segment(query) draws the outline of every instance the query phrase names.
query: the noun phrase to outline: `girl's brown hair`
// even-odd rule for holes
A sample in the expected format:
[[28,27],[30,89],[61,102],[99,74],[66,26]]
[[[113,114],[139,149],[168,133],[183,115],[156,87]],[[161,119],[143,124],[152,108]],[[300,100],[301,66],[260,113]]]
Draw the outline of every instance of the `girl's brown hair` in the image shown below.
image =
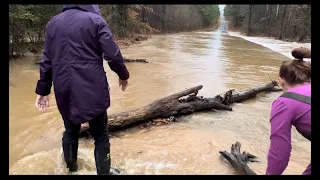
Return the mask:
[[307,82],[311,82],[311,63],[300,59],[299,60],[289,61],[283,62],[280,68],[279,75],[280,77],[286,81],[289,85],[293,85],[302,84]]
[[311,49],[300,47],[301,48],[297,48],[293,49],[291,53],[295,59],[296,60],[283,62],[280,68],[279,75],[280,77],[286,81],[289,85],[293,85],[302,84],[307,82],[311,82],[311,63],[309,62],[303,61],[303,58],[311,58]]

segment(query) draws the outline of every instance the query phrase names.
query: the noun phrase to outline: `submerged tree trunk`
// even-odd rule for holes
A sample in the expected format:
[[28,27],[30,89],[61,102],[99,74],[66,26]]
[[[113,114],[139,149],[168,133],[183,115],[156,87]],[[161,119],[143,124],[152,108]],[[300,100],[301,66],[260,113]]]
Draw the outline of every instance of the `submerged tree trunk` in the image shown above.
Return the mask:
[[[190,114],[194,112],[216,109],[219,110],[225,110],[232,111],[232,108],[228,106],[235,102],[241,102],[241,101],[255,97],[258,93],[263,92],[268,92],[281,91],[281,89],[274,87],[277,86],[277,82],[274,81],[263,86],[245,91],[236,93],[234,93],[234,90],[230,90],[220,95],[218,95],[213,98],[205,98],[197,96],[198,91],[204,86],[200,85],[166,97],[160,99],[155,101],[150,104],[140,108],[134,110],[108,115],[108,121],[109,131],[116,131],[127,127],[136,125],[139,123],[159,118],[167,118],[173,116],[177,116]],[[88,134],[88,128],[85,124],[81,129],[81,134]]]
[[[130,111],[110,115],[108,118],[108,123],[110,131],[120,128],[139,122],[150,120],[158,118],[167,118],[171,116],[179,115],[190,114],[196,111],[200,111],[213,109],[232,110],[232,108],[225,105],[213,98],[206,98],[196,97],[196,93],[204,86],[201,85],[194,87],[178,93],[165,97],[155,101],[150,104],[140,108]],[[185,96],[190,96],[185,99],[179,99]]]
[[[272,82],[260,87],[255,88],[245,91],[233,94],[232,95],[232,96],[229,95],[232,98],[228,98],[228,94],[230,93],[230,91],[224,94],[223,103],[223,104],[228,105],[235,102],[242,102],[242,101],[256,97],[257,95],[258,94],[262,92],[272,92],[283,91],[279,88],[276,88],[277,85],[278,87],[278,83],[276,81],[272,81]],[[232,94],[233,90],[231,90],[231,92]]]

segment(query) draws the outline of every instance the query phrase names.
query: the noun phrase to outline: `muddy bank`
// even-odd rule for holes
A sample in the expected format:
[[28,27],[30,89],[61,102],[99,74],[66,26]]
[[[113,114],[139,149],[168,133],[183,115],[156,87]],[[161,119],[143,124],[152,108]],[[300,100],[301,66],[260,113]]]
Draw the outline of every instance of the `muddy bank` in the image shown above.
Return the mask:
[[116,43],[121,49],[129,47],[131,45],[135,44],[139,44],[143,41],[145,41],[149,39],[150,37],[151,39],[151,35],[131,35],[127,38],[115,38],[115,41]]

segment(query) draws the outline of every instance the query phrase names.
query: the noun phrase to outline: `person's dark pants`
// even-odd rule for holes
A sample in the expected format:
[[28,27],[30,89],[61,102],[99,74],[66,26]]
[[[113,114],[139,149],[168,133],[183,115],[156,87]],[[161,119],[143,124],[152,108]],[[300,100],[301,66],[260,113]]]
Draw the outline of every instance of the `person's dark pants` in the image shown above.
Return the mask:
[[[94,119],[89,122],[90,132],[95,141],[95,146],[94,153],[97,172],[98,175],[105,175],[109,174],[111,161],[110,158],[110,149],[109,136],[107,126],[107,113],[103,113]],[[64,122],[65,129],[66,129],[63,135],[62,142],[64,157],[65,160],[70,172],[74,172],[77,171],[77,157],[78,147],[79,133],[81,125],[79,124],[75,124],[71,121],[63,118]]]

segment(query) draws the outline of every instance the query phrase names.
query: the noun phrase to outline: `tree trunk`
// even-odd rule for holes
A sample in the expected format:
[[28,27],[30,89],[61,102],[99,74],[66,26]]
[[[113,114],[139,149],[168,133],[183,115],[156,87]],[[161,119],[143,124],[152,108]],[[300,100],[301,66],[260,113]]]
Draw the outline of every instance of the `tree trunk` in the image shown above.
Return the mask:
[[266,10],[266,19],[267,19],[264,23],[264,27],[263,32],[266,33],[268,29],[269,21],[269,17],[270,13],[269,8],[270,10],[269,5],[267,5]]
[[172,20],[170,24],[171,24],[170,27],[170,31],[174,31],[176,26],[175,21],[176,18],[175,13],[178,8],[178,6],[176,5],[172,5]]
[[287,5],[285,5],[283,13],[281,22],[280,31],[278,38],[280,40],[284,39],[283,38],[283,26],[285,18],[286,11],[287,7]]
[[248,29],[247,36],[250,36],[252,32],[251,25],[252,18],[253,12],[253,6],[255,5],[249,5],[249,14],[248,25]]
[[[203,86],[201,85],[194,87],[172,95],[165,97],[155,101],[150,104],[140,108],[133,110],[125,112],[120,113],[112,114],[108,116],[108,121],[109,131],[116,131],[131,126],[136,125],[139,123],[159,118],[167,118],[173,116],[186,115],[195,112],[215,109],[232,111],[232,108],[228,106],[235,102],[241,102],[241,101],[255,97],[258,93],[263,92],[269,92],[280,91],[282,90],[274,87],[277,86],[277,82],[273,81],[274,82],[269,83],[264,86],[233,94],[234,90],[230,90],[220,95],[218,95],[213,98],[205,98],[196,96],[198,92]],[[88,130],[88,126],[84,125],[80,133],[82,137],[89,135]],[[188,96],[187,98],[181,99],[181,98]]]
[[305,19],[304,22],[304,28],[306,31],[306,35],[310,37],[308,38],[311,38],[311,24],[310,26],[311,20],[311,5],[307,5],[307,13],[304,19]]
[[163,18],[162,16],[161,21],[162,30],[165,31],[166,28],[165,25],[166,9],[166,5],[162,5],[161,7],[162,7]]
[[142,5],[141,15],[142,17],[142,23],[146,23],[146,10],[145,5]]
[[273,18],[272,13],[273,6],[271,4],[269,11],[270,9],[270,13],[268,19],[268,33],[269,31],[268,36],[270,37],[271,36],[272,28],[271,29],[272,25],[272,16]]
[[127,22],[128,18],[128,5],[117,5],[118,7],[119,18],[120,22],[119,21],[120,30],[120,34],[119,32],[120,37],[125,37],[126,35]]
[[291,13],[292,15],[293,7],[295,5],[291,5],[291,7],[288,19],[288,25],[290,23]]
[[288,35],[291,40],[292,37],[292,29],[288,27],[290,27],[290,22],[293,9],[293,6],[295,5],[291,5],[291,7],[287,22],[287,28],[289,28],[287,32],[287,37]]
[[278,3],[276,13],[276,19],[277,21],[279,9],[280,5]]
[[44,40],[43,36],[44,38],[43,33],[43,29],[39,29],[38,32],[37,42],[42,42]]

